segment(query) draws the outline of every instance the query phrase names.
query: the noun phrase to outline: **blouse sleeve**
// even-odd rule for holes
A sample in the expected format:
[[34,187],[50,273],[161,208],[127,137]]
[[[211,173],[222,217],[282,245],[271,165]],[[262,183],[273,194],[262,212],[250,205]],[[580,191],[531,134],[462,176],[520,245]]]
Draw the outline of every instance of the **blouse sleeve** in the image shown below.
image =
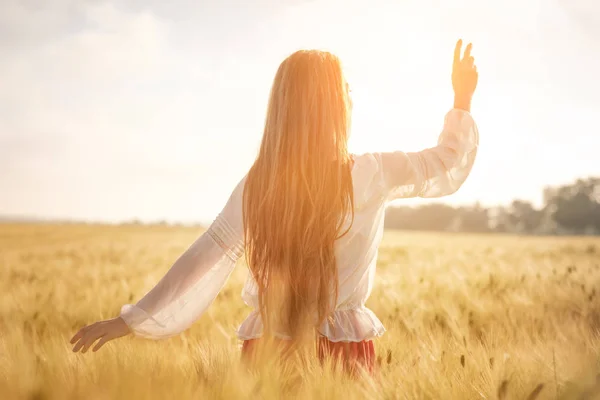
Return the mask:
[[402,198],[415,197],[433,198],[453,194],[461,187],[469,175],[476,157],[479,141],[478,129],[470,113],[460,109],[452,109],[445,115],[443,130],[439,136],[437,146],[418,152],[405,153],[400,151],[375,154],[379,167],[383,190],[386,201]]
[[154,339],[160,339],[176,335],[190,327],[210,305],[225,284],[234,268],[237,260],[242,256],[244,250],[243,237],[242,201],[243,188],[245,179],[243,179],[234,190],[224,208],[207,230],[180,256],[161,280],[135,305],[127,304],[122,307],[121,316],[136,336]]

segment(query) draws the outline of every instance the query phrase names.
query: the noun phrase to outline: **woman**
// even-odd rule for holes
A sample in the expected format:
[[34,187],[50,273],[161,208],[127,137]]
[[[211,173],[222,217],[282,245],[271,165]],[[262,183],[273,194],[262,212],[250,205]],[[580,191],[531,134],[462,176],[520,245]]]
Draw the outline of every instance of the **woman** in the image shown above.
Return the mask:
[[272,87],[262,142],[256,162],[234,190],[225,207],[205,233],[180,257],[157,285],[136,304],[123,306],[119,317],[84,327],[72,338],[73,350],[85,352],[98,340],[94,352],[111,340],[128,334],[155,339],[165,338],[182,332],[201,316],[226,282],[238,259],[245,253],[250,273],[242,293],[243,301],[255,309],[238,329],[238,337],[243,340],[242,353],[247,356],[254,354],[258,344],[272,337],[280,343],[298,343],[307,338],[318,343],[319,355],[336,354],[348,365],[359,365],[372,369],[375,357],[373,339],[382,335],[385,330],[381,322],[365,305],[373,284],[378,248],[382,237],[385,204],[393,199],[413,197],[440,197],[456,192],[470,173],[478,148],[478,130],[470,114],[470,104],[478,79],[470,44],[461,58],[462,44],[460,39],[455,48],[452,79],[455,96],[454,107],[448,112],[437,146],[415,153],[387,152],[352,155],[346,150],[350,125],[351,102],[339,60],[331,53],[316,51],[298,51],[287,58],[279,67]]

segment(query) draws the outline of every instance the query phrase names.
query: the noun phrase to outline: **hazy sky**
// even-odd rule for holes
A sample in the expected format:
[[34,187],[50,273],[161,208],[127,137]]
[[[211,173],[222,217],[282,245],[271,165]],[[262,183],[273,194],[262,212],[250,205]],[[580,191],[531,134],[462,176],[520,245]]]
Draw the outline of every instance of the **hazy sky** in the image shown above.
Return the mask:
[[269,89],[279,62],[299,48],[318,48],[333,51],[342,58],[353,90],[354,110],[351,149],[355,152],[397,150],[412,151],[435,145],[445,114],[452,105],[450,71],[454,42],[460,37],[472,42],[481,80],[471,109],[481,131],[480,151],[470,179],[457,194],[444,200],[453,203],[507,203],[517,197],[539,202],[544,185],[566,183],[578,177],[600,174],[600,128],[600,4],[595,0],[485,0],[303,1],[299,0],[99,1],[67,0],[39,1],[1,0],[0,5],[0,214],[115,221],[134,219],[209,222],[221,208],[234,186],[253,162],[260,141]]

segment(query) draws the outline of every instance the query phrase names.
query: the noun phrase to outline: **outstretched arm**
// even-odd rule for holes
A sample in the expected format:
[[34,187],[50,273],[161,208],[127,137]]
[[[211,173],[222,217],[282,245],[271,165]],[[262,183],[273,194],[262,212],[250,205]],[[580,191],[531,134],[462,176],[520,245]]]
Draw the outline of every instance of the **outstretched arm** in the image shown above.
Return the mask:
[[478,75],[473,58],[470,54],[471,48],[469,43],[461,60],[462,40],[456,43],[452,73],[452,82],[455,94],[454,108],[447,113],[442,131],[438,138],[437,146],[418,152],[405,153],[400,151],[392,152],[376,153],[375,156],[379,163],[383,189],[386,200],[410,197],[439,197],[449,195],[457,191],[465,181],[469,175],[476,157],[479,141],[478,129],[470,113],[471,99],[478,82]]
[[237,260],[243,253],[242,195],[245,178],[236,187],[222,211],[208,229],[185,251],[153,289],[134,305],[128,304],[123,306],[120,317],[111,320],[98,322],[82,329],[72,338],[71,343],[77,343],[72,350],[85,352],[96,340],[101,338],[94,350],[98,349],[109,340],[132,333],[137,336],[155,339],[170,337],[187,329],[193,322],[197,320],[213,301],[224,285],[234,268]]
[[464,110],[452,109],[446,116],[443,130],[439,137],[437,146],[418,152],[405,153],[400,151],[379,153],[374,154],[379,164],[384,195],[387,201],[400,198],[419,197],[429,198],[446,196],[456,192],[462,185],[470,173],[476,157],[479,138],[477,127],[470,114]]

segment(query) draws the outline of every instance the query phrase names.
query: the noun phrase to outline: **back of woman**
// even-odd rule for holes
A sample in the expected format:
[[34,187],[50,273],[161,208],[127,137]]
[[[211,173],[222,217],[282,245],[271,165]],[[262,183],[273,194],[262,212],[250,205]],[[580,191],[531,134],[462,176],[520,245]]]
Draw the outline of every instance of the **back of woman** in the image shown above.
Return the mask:
[[476,125],[470,114],[470,101],[478,80],[469,45],[462,58],[460,40],[455,49],[453,72],[455,105],[447,114],[436,146],[413,154],[397,151],[352,155],[348,151],[352,103],[339,59],[330,53],[319,51],[300,51],[293,54],[280,65],[272,87],[262,141],[258,155],[247,175],[240,180],[222,211],[208,229],[175,263],[159,283],[136,304],[123,306],[120,317],[85,327],[73,337],[74,351],[86,350],[100,337],[96,350],[109,340],[128,334],[157,339],[172,336],[188,328],[210,305],[226,282],[237,262],[245,253],[249,274],[241,297],[253,310],[238,330],[244,356],[252,357],[260,343],[273,339],[287,348],[297,343],[315,342],[321,359],[329,355],[340,356],[348,366],[360,365],[372,369],[375,357],[373,339],[385,333],[384,325],[365,305],[373,287],[378,247],[382,238],[385,207],[388,202],[400,198],[446,196],[458,190],[469,174],[476,156],[479,137]]

